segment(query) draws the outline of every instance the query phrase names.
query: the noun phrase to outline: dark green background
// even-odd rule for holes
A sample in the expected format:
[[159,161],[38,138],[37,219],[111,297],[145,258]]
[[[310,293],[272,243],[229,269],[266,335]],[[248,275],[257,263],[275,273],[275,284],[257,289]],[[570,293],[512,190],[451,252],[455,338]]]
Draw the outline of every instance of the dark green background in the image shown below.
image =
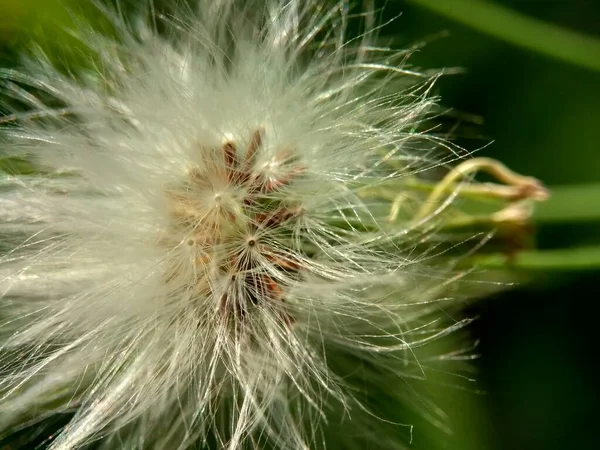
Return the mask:
[[[437,39],[413,57],[413,63],[427,67],[457,66],[466,69],[464,74],[443,78],[437,86],[445,104],[462,112],[481,116],[484,124],[476,126],[465,124],[460,143],[472,150],[490,141],[495,142],[480,153],[501,160],[517,171],[538,177],[550,187],[600,182],[600,74],[538,54],[476,31],[409,3],[388,1],[391,10],[402,14],[393,25],[394,33],[408,42],[446,30],[449,37]],[[596,304],[600,298],[600,272],[591,268],[584,271],[537,271],[533,283],[482,301],[471,309],[481,317],[473,327],[474,334],[481,339],[481,357],[477,362],[481,387],[488,392],[483,399],[491,429],[489,449],[595,449],[597,441],[594,417],[598,410],[599,395],[597,363]],[[589,0],[511,0],[498,3],[528,15],[600,38],[600,2]],[[567,248],[600,243],[600,222],[586,221],[577,223],[538,223],[538,246],[544,249]],[[572,196],[572,207],[582,210],[592,207],[590,200]],[[600,197],[590,199],[597,205]]]

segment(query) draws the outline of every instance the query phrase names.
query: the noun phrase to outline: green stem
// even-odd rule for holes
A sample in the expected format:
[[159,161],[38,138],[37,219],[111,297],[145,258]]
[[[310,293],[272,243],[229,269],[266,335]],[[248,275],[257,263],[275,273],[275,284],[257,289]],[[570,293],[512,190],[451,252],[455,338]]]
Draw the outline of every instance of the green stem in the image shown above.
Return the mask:
[[581,67],[600,71],[600,41],[590,36],[572,31],[534,18],[528,17],[501,6],[492,1],[470,0],[408,0],[408,1],[426,8],[477,30],[491,35],[511,43]]
[[545,202],[537,204],[534,210],[533,221],[539,223],[600,222],[600,184],[587,184],[585,185],[559,186],[550,188],[550,198]]
[[600,246],[591,246],[587,247],[579,247],[571,249],[566,249],[539,251],[522,251],[509,260],[505,255],[498,254],[475,257],[474,261],[478,266],[493,269],[510,269],[532,271],[565,271],[600,270]]
[[[532,221],[539,224],[562,223],[579,223],[600,222],[600,184],[585,184],[583,185],[574,185],[554,186],[549,189],[550,195],[548,199],[542,202],[536,202],[533,211]],[[439,183],[421,181],[414,179],[409,179],[386,185],[362,190],[362,196],[379,198],[389,201],[394,201],[398,195],[409,189],[429,193],[435,189]],[[459,197],[484,202],[496,202],[500,208],[503,203],[493,196],[499,197],[506,189],[507,197],[510,192],[510,186],[482,184],[473,183],[462,186],[459,193]],[[446,186],[445,193],[449,194],[456,190],[455,186]]]

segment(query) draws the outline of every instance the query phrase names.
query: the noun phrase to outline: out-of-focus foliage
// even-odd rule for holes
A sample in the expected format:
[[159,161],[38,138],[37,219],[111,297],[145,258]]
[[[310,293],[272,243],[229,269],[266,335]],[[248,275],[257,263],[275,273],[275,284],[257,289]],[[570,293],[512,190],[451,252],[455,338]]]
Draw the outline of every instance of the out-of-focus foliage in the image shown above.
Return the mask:
[[[395,1],[394,12],[403,14],[389,29],[400,41],[411,42],[421,36],[432,36],[431,42],[413,57],[413,63],[422,66],[456,66],[464,69],[464,73],[443,78],[437,86],[446,105],[454,109],[457,141],[470,150],[488,145],[478,154],[498,158],[519,172],[533,175],[544,181],[553,192],[553,198],[538,207],[536,229],[537,247],[542,251],[522,257],[522,267],[532,271],[533,281],[480,303],[472,310],[482,317],[474,324],[474,331],[481,339],[480,380],[493,433],[489,448],[534,450],[539,449],[594,448],[595,442],[592,423],[598,391],[597,381],[592,368],[594,316],[592,312],[599,294],[598,281],[600,262],[600,145],[598,140],[600,85],[600,72],[549,54],[542,54],[502,38],[492,14],[488,16],[490,32],[484,31],[486,23],[473,24],[472,18],[459,20],[419,5],[432,1]],[[583,0],[557,1],[487,0],[486,6],[509,8],[511,12],[570,32],[583,33],[600,45],[600,3]],[[459,3],[462,14],[469,14],[469,0],[447,0],[443,6]],[[482,119],[482,124],[470,122],[471,114]],[[557,42],[556,36],[548,36],[548,41]],[[556,48],[556,54],[564,53],[565,48]]]

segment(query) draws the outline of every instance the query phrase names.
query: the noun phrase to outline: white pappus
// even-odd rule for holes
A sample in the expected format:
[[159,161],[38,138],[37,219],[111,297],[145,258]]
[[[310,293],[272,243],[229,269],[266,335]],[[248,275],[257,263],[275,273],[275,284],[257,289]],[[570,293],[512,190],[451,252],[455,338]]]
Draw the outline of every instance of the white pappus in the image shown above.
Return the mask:
[[0,198],[0,433],[60,412],[74,414],[59,434],[48,439],[51,450],[79,449],[91,443],[106,449],[265,448],[290,449],[327,448],[405,448],[398,429],[406,430],[367,400],[368,388],[384,390],[400,402],[419,403],[434,422],[437,418],[436,408],[420,398],[414,401],[406,380],[422,377],[428,363],[417,358],[417,350],[461,325],[437,321],[449,301],[444,291],[451,277],[447,268],[429,265],[426,238],[410,239],[407,229],[385,223],[389,203],[360,195],[360,191],[441,164],[422,143],[429,139],[417,130],[436,100],[428,94],[435,76],[415,73],[404,67],[407,54],[376,45],[373,8],[366,6],[362,31],[349,38],[347,1],[325,8],[320,1],[279,0],[200,0],[194,13],[131,21],[112,11],[102,12],[113,25],[112,36],[82,27],[75,33],[90,51],[91,68],[72,74],[58,69],[39,52],[20,69],[2,71],[1,94],[26,106],[3,120],[2,150],[5,155],[31,158],[40,169],[35,173],[2,175]]

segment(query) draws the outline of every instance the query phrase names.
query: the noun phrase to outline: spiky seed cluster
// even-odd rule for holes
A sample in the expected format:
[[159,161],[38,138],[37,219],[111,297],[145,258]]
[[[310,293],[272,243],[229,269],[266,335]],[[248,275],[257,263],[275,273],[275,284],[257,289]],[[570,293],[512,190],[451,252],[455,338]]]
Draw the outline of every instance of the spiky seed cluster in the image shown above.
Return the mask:
[[[172,203],[171,215],[172,223],[165,231],[165,248],[169,250],[185,240],[192,268],[182,269],[176,257],[165,281],[171,283],[179,278],[182,270],[197,272],[187,287],[209,302],[202,308],[216,308],[223,319],[240,328],[252,305],[277,311],[282,321],[291,326],[293,319],[277,304],[284,301],[286,287],[297,280],[305,257],[301,247],[291,239],[297,221],[301,213],[301,207],[290,203],[283,189],[304,171],[292,149],[277,151],[262,167],[257,167],[257,154],[261,149],[264,130],[258,129],[251,134],[247,149],[240,154],[237,144],[229,141],[216,149],[198,148],[203,159],[202,164],[189,169],[187,180],[180,185],[166,187],[166,195]],[[186,273],[182,278],[188,283],[190,279]]]
[[6,152],[35,158],[45,169],[32,175],[3,176],[0,200],[0,228],[5,244],[0,255],[0,403],[0,432],[6,436],[23,423],[34,423],[52,413],[74,413],[60,434],[49,437],[52,450],[77,449],[96,439],[102,448],[180,449],[202,445],[217,448],[333,448],[331,432],[340,448],[403,448],[395,424],[380,418],[362,391],[383,389],[404,406],[410,397],[396,383],[422,377],[427,365],[415,358],[417,349],[456,328],[438,326],[439,294],[449,282],[444,269],[425,265],[424,240],[410,241],[406,229],[385,227],[390,204],[376,199],[364,200],[359,192],[439,163],[428,152],[419,155],[418,123],[433,103],[428,94],[432,79],[421,77],[419,83],[406,82],[401,64],[407,55],[375,46],[371,28],[355,44],[346,40],[347,13],[345,0],[326,12],[316,1],[258,2],[239,10],[234,0],[200,1],[198,17],[184,25],[173,18],[171,40],[165,40],[151,27],[132,28],[116,15],[107,13],[119,37],[116,41],[81,28],[79,35],[95,54],[97,71],[66,77],[40,53],[21,71],[3,71],[2,93],[32,110],[5,117]]

